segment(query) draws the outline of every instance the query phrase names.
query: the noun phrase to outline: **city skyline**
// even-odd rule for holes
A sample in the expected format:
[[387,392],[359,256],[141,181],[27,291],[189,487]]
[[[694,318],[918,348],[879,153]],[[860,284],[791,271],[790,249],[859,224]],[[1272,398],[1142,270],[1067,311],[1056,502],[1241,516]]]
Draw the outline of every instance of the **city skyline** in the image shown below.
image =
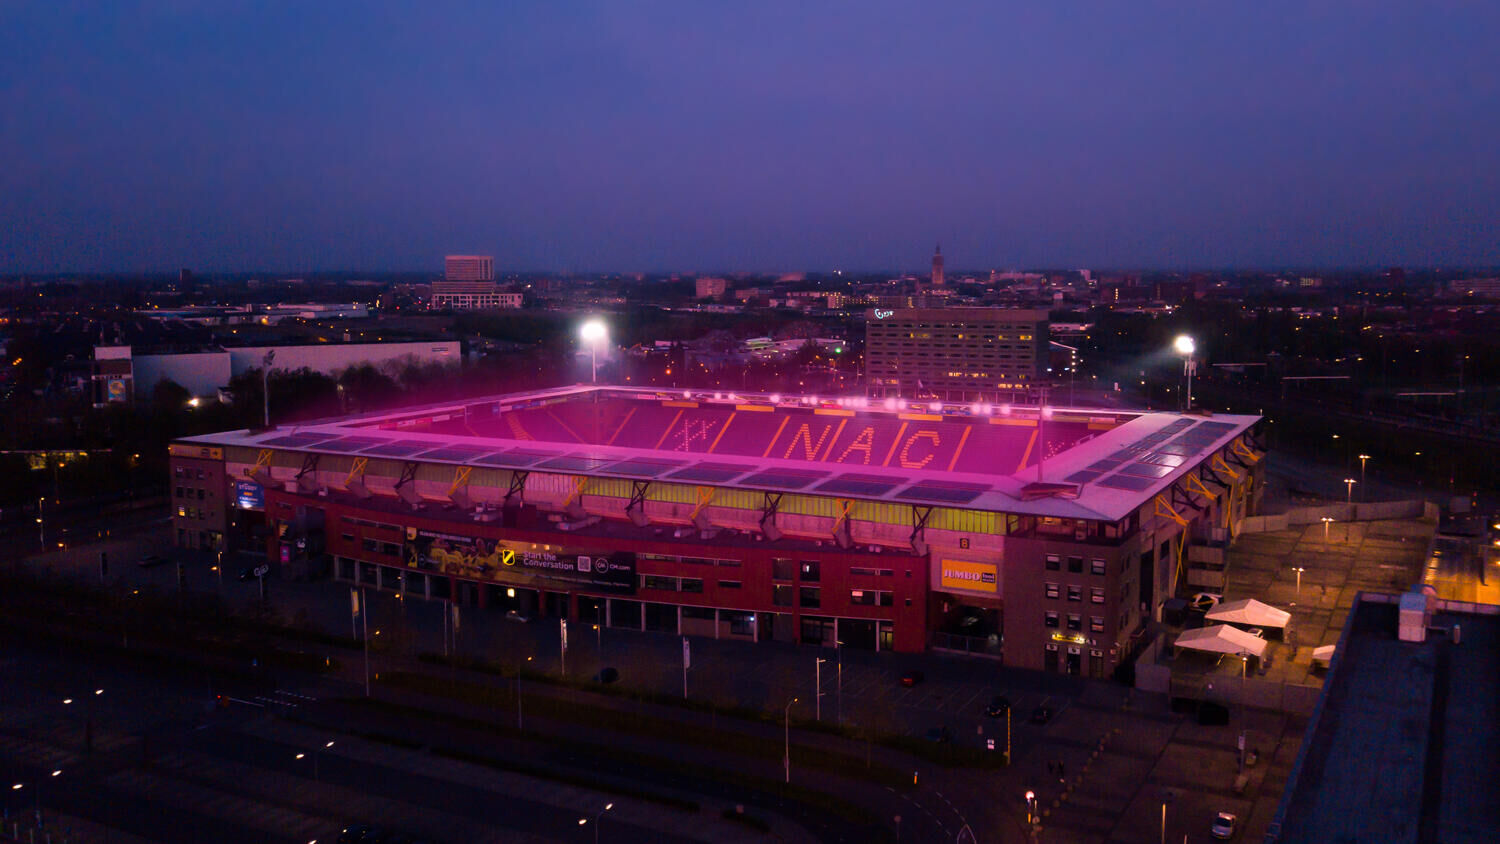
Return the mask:
[[1158,5],[1069,10],[975,4],[933,11],[881,4],[848,10],[710,9],[666,3],[643,8],[562,4],[515,13],[375,4],[200,9],[166,2],[83,14],[66,4],[13,7],[3,14],[0,151],[13,165],[0,180],[0,273],[278,270],[417,270],[456,250],[491,254],[505,271],[777,271],[919,266],[923,250],[939,239],[958,266],[1135,268],[1461,266],[1500,265],[1500,163],[1489,139],[1500,126],[1500,76],[1485,51],[1500,29],[1500,12],[1491,7],[1328,4],[1185,12]]

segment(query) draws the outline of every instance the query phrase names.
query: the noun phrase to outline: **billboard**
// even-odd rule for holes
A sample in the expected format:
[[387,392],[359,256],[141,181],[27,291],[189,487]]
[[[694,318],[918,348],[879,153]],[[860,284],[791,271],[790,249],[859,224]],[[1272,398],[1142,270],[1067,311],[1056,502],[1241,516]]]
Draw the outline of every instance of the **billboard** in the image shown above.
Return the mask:
[[[528,543],[517,543],[407,528],[404,557],[408,566],[471,578],[496,581],[523,582],[535,578],[559,582],[554,588],[578,587],[617,594],[634,594],[636,587],[636,561],[634,552],[582,553],[551,545],[548,551],[535,549]],[[532,584],[546,589],[546,584]]]
[[264,489],[260,484],[252,480],[238,479],[235,482],[234,498],[236,506],[241,509],[248,510],[264,511],[265,506],[264,499]]
[[941,584],[943,588],[950,588],[993,593],[997,591],[997,570],[995,565],[943,559],[941,563]]

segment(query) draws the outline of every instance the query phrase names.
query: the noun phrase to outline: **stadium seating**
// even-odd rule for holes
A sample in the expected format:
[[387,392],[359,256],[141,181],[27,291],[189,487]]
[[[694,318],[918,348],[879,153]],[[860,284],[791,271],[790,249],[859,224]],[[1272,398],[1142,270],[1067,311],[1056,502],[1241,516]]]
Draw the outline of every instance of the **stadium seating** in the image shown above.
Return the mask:
[[819,414],[809,409],[747,410],[724,406],[690,406],[672,402],[612,399],[598,402],[582,400],[506,412],[500,417],[478,417],[437,423],[428,429],[435,433],[578,445],[596,444],[733,457],[768,458],[838,464],[852,468],[926,469],[1008,475],[1035,464],[1044,451],[1049,459],[1095,434],[1086,422],[1048,422],[1045,443],[1038,443],[1038,428],[1033,420],[999,417],[937,418],[923,414],[901,418],[889,413]]

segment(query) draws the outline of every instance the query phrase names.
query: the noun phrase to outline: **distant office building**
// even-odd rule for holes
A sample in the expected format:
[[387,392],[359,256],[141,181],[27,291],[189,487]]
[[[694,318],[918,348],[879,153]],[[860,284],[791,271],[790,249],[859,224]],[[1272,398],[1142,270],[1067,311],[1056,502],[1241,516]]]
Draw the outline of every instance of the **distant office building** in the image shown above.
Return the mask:
[[885,309],[877,307],[866,312],[866,372],[867,394],[872,397],[935,397],[953,401],[996,399],[1046,385],[1049,312],[1045,310],[978,308],[910,309]]
[[451,282],[490,282],[494,280],[493,256],[451,255],[445,257],[445,280]]
[[932,260],[931,279],[931,284],[935,287],[940,287],[945,284],[944,273],[944,262],[941,252],[940,243],[935,247],[935,253]]
[[1479,298],[1500,298],[1500,277],[1488,277],[1486,278],[1472,278],[1452,281],[1448,283],[1449,292],[1454,294]]
[[521,308],[524,294],[499,291],[494,281],[443,281],[433,283],[429,306],[436,310],[448,309],[465,310],[496,308]]
[[727,289],[727,281],[723,278],[715,278],[701,277],[696,279],[696,298],[702,299],[709,298],[718,298],[723,296]]

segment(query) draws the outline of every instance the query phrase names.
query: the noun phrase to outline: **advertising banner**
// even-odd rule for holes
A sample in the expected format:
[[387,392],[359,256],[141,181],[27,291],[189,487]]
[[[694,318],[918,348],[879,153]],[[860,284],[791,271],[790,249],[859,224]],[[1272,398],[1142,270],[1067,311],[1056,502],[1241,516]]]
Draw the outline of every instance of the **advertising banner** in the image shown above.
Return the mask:
[[260,484],[252,480],[239,479],[235,480],[235,505],[241,509],[248,510],[263,511],[265,506],[264,501],[264,489]]
[[997,571],[995,565],[943,559],[941,563],[941,586],[946,588],[995,593],[997,589]]
[[592,590],[634,595],[636,587],[636,561],[634,552],[581,553],[554,546],[549,551],[533,550],[530,545],[510,544],[500,541],[408,528],[405,547],[405,561],[408,566],[439,571],[457,576],[488,580],[518,582],[532,577],[564,582]]

